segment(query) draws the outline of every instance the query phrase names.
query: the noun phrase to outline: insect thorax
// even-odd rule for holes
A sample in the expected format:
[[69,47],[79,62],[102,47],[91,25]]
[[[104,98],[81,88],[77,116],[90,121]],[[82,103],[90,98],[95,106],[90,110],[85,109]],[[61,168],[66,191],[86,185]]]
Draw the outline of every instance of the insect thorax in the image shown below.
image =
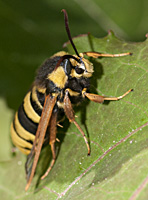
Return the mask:
[[[92,76],[93,70],[93,65],[86,59],[82,57],[81,56],[81,62],[79,63],[74,59],[72,58],[63,60],[57,68],[58,69],[55,69],[58,62],[64,54],[65,55],[69,55],[65,52],[59,52],[50,58],[45,61],[39,69],[36,77],[35,84],[39,90],[41,88],[46,90],[46,94],[51,94],[58,93],[57,104],[60,107],[62,107],[64,95],[65,95],[65,90],[68,89],[69,91],[69,96],[72,103],[73,104],[77,104],[82,101],[83,97],[82,96],[82,91],[85,87],[88,90],[90,86],[90,77]],[[77,59],[80,59],[78,56],[74,55]]]

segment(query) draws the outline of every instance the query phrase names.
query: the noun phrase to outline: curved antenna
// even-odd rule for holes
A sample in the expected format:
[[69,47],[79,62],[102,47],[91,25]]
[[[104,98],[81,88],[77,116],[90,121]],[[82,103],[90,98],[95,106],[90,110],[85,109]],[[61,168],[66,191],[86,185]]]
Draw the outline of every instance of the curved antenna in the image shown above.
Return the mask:
[[68,19],[68,15],[65,9],[62,9],[62,11],[64,14],[65,25],[66,31],[68,35],[69,41],[70,39],[71,45],[73,46],[73,50],[74,49],[77,56],[80,57],[78,52],[72,40],[71,33],[70,32]]

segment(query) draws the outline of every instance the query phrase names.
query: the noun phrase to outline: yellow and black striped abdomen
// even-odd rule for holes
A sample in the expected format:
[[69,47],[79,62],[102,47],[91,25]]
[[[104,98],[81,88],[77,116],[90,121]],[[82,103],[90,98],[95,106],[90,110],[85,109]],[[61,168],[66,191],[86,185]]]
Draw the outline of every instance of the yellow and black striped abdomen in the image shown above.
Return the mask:
[[43,89],[37,89],[35,85],[30,92],[29,90],[29,92],[26,95],[22,104],[19,108],[15,115],[14,119],[11,125],[11,137],[14,144],[21,152],[28,155],[30,153],[35,136],[38,125],[43,107],[45,97],[44,94],[45,90]]

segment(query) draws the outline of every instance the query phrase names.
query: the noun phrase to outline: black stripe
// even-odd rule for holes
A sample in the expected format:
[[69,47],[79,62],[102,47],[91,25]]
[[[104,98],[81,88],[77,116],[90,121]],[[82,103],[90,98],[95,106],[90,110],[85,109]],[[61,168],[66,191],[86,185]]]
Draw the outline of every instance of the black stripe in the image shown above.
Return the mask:
[[[28,143],[32,144],[34,143],[30,140],[27,140],[19,135],[19,134],[16,129],[15,124],[15,118],[13,121],[13,126],[14,130],[18,136],[19,137],[27,142],[30,142]],[[30,151],[30,149],[23,146],[18,145],[21,147],[25,149],[29,149]]]
[[19,107],[18,112],[18,119],[23,128],[29,132],[35,135],[37,130],[38,125],[39,124],[32,121],[32,120],[28,118],[24,110],[23,105],[23,104]]
[[42,110],[38,105],[39,104],[35,103],[37,102],[32,99],[32,93],[31,91],[30,100],[31,104],[35,112],[40,116],[41,116]]
[[44,106],[45,96],[46,95],[42,93],[37,90],[36,91],[38,100],[42,106]]
[[[30,150],[31,152],[31,149],[26,147],[21,147],[24,148],[26,150]],[[29,141],[28,140],[28,142],[29,142]],[[30,142],[31,144],[31,141]],[[33,144],[33,143],[32,142],[32,144]]]

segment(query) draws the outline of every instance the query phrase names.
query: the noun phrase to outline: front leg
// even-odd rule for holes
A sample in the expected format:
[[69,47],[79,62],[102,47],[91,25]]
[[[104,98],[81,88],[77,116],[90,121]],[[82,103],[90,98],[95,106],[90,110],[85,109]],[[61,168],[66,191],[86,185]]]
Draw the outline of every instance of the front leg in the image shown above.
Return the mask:
[[131,92],[132,91],[134,90],[132,89],[128,90],[127,92],[122,95],[118,97],[107,97],[95,94],[88,93],[86,92],[86,88],[84,88],[82,92],[83,97],[86,97],[90,100],[97,103],[103,103],[105,99],[106,100],[109,100],[116,101],[121,99]]

